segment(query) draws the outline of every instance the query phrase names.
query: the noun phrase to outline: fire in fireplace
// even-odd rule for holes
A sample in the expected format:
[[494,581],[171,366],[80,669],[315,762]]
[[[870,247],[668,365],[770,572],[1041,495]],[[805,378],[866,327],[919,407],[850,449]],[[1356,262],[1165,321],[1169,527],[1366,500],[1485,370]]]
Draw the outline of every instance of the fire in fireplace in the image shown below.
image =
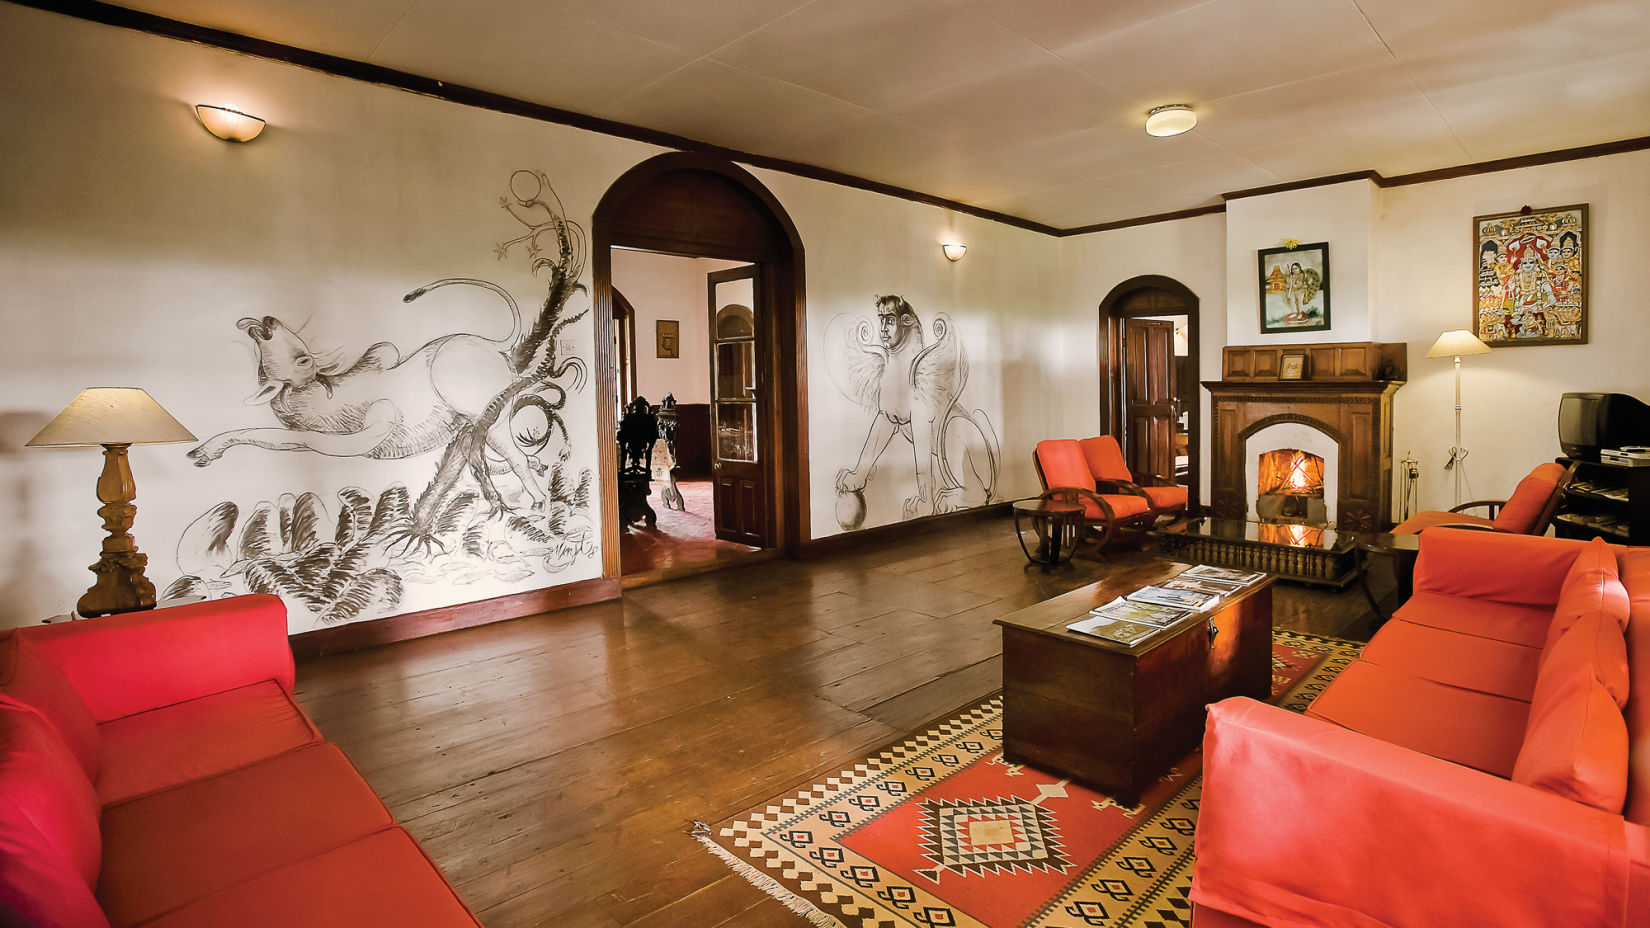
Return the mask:
[[1327,523],[1327,510],[1324,500],[1324,457],[1299,449],[1285,448],[1265,452],[1259,455],[1256,506],[1256,513],[1262,522],[1293,523],[1323,525]]

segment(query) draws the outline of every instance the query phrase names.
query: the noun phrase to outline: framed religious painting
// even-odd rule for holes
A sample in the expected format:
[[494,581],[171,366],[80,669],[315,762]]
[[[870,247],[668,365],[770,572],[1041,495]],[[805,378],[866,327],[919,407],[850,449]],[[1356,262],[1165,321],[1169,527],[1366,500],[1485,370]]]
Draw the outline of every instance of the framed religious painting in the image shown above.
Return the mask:
[[1330,274],[1327,242],[1300,244],[1290,241],[1285,247],[1259,250],[1260,331],[1264,334],[1326,330],[1330,329]]
[[1588,205],[1583,204],[1542,209],[1525,208],[1515,212],[1473,217],[1475,272],[1472,331],[1480,340],[1494,347],[1529,345],[1585,344],[1588,339]]

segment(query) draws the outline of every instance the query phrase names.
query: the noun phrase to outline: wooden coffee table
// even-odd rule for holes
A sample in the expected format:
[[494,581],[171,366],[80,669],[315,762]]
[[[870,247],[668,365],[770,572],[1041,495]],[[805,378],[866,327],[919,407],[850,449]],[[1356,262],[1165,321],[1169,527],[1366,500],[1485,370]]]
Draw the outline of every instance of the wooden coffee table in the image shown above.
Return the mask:
[[1003,633],[1003,741],[1005,758],[1084,783],[1129,804],[1201,740],[1206,704],[1231,696],[1269,697],[1271,677],[1271,576],[1238,592],[1209,612],[1197,614],[1131,648],[1067,630],[1064,626],[1087,616],[1089,609],[1173,576],[1189,565],[1158,562],[1078,589],[996,620]]

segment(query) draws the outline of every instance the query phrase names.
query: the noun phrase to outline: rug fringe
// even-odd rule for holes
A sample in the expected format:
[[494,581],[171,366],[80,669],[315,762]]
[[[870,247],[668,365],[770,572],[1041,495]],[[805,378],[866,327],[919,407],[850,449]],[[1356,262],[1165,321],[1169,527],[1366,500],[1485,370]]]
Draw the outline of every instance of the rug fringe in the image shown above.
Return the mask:
[[690,835],[737,874],[818,928],[847,928],[840,921],[790,890],[774,879],[715,843],[708,825],[696,821]]

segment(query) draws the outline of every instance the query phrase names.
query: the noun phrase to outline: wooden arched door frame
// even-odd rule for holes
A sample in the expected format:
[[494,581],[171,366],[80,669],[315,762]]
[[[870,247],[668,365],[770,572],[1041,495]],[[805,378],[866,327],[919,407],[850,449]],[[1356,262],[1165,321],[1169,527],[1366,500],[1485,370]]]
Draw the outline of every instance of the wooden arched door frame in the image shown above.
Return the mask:
[[[1188,362],[1196,378],[1201,376],[1199,300],[1195,293],[1175,279],[1160,275],[1140,275],[1121,282],[1111,289],[1099,306],[1099,355],[1102,375],[1100,405],[1102,434],[1120,435],[1123,416],[1123,354],[1122,345],[1124,320],[1128,318],[1163,315],[1186,315],[1188,319]],[[1202,466],[1202,396],[1200,387],[1193,391],[1194,400],[1189,407],[1189,510],[1196,513],[1199,509]],[[1158,309],[1128,306],[1128,296],[1143,289],[1157,289],[1173,295],[1181,304],[1171,309]]]
[[[595,308],[595,374],[602,511],[603,577],[620,576],[617,476],[616,418],[617,362],[614,351],[611,247],[626,246],[685,256],[744,261],[760,264],[764,310],[772,324],[766,327],[767,380],[774,424],[766,450],[771,539],[784,554],[797,556],[809,534],[808,500],[804,249],[799,233],[785,209],[759,180],[730,161],[699,153],[673,152],[643,161],[615,180],[598,203],[592,219],[592,297]],[[691,209],[662,210],[652,231],[639,231],[630,218],[633,199],[673,175],[715,179],[741,195],[745,204],[768,222],[760,234],[746,227],[733,237],[717,235],[716,222],[731,221],[728,213]]]

